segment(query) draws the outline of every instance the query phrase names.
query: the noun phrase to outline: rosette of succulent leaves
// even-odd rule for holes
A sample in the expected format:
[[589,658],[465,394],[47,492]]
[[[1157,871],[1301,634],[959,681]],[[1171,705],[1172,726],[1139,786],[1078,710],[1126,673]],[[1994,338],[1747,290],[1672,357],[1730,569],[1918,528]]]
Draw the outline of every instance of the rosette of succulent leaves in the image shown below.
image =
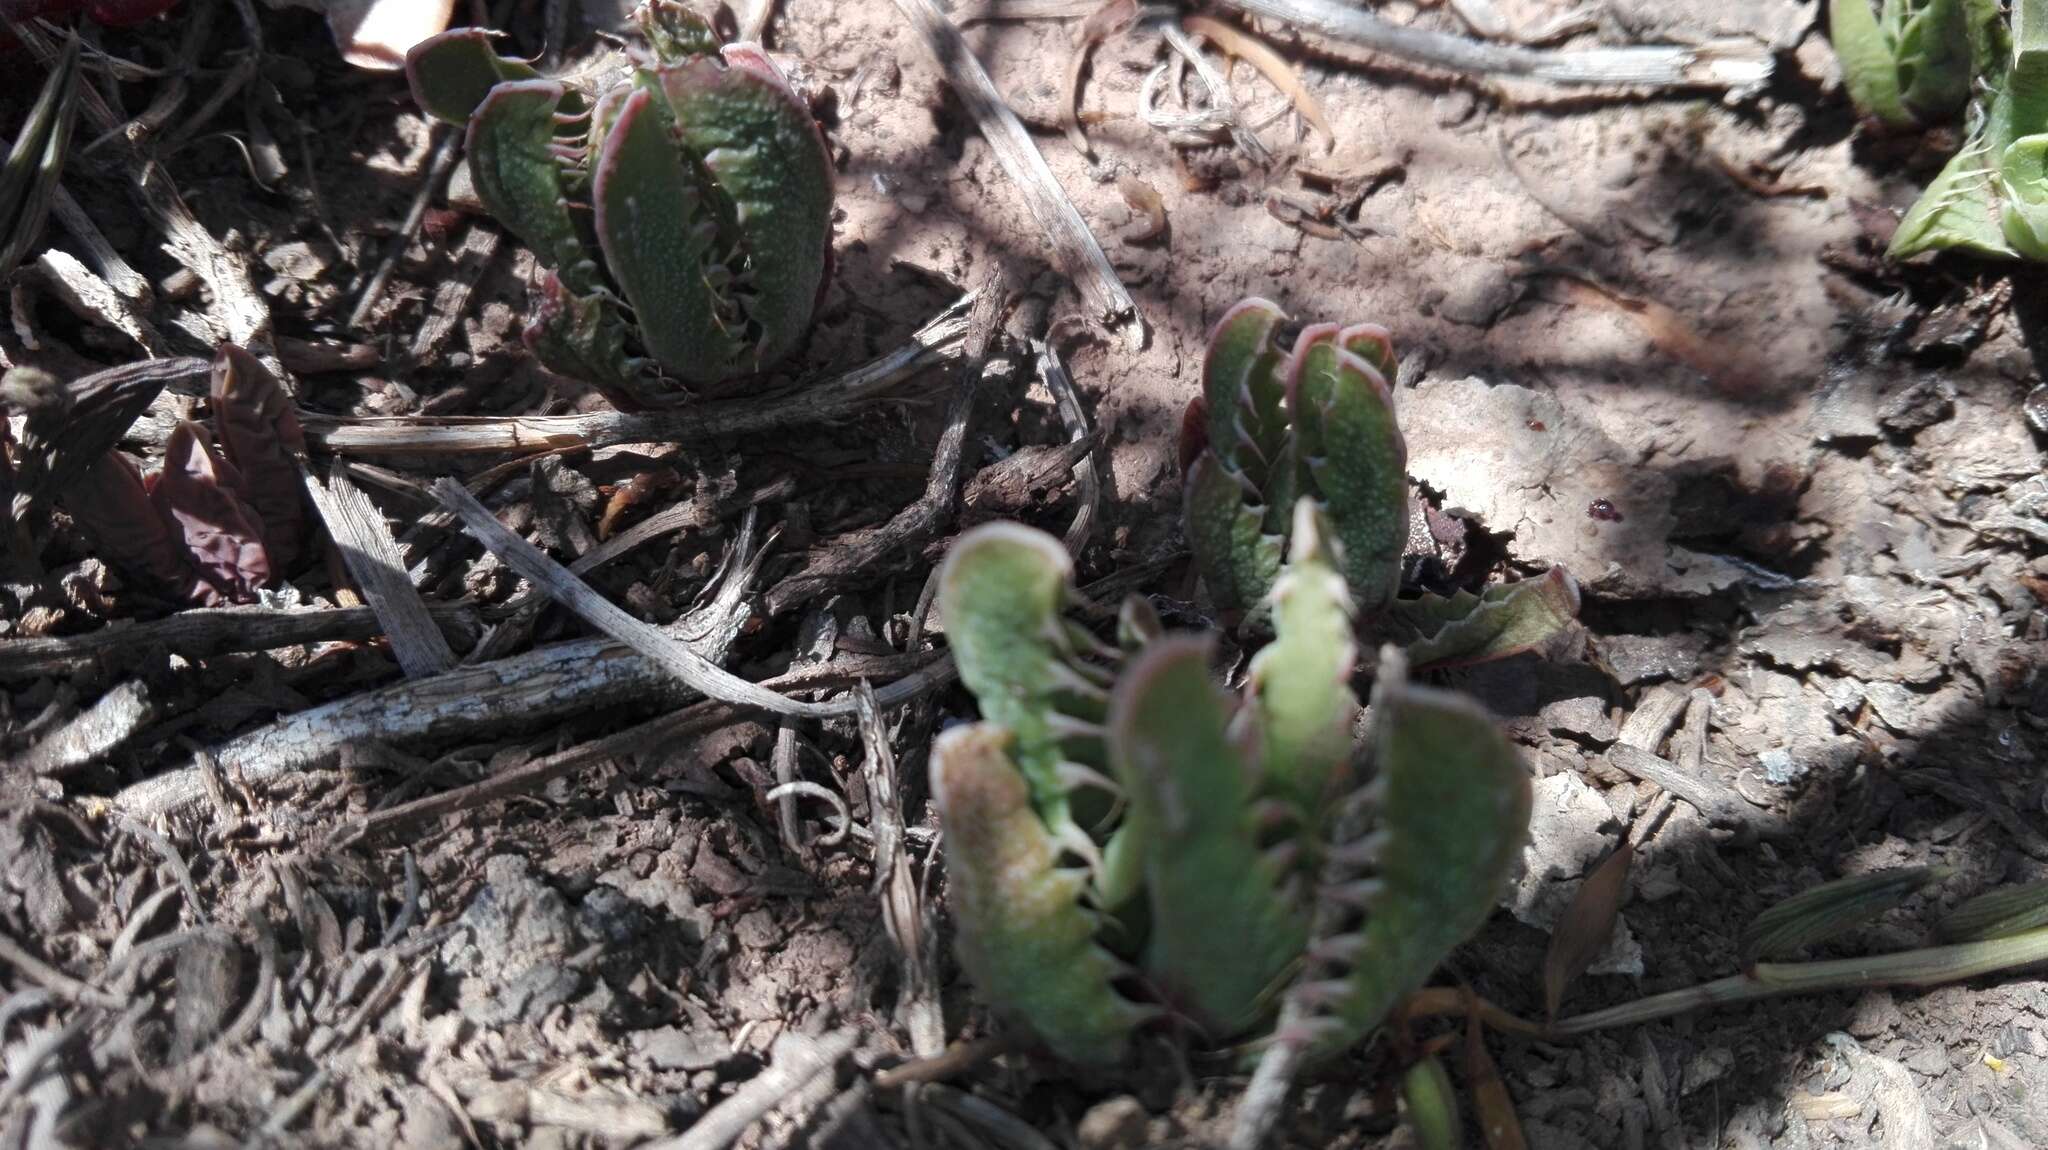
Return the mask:
[[625,60],[574,81],[543,76],[524,61],[497,56],[488,30],[461,27],[431,38],[408,53],[407,72],[417,103],[432,117],[466,126],[466,153],[477,196],[491,214],[527,245],[544,267],[524,340],[549,369],[588,382],[624,405],[643,407],[674,403],[691,387],[708,388],[761,373],[794,350],[807,332],[830,273],[834,168],[808,106],[756,43],[720,44],[709,22],[674,0],[648,0],[633,13],[643,41]]
[[944,732],[933,751],[930,784],[942,821],[957,954],[982,1000],[1006,1021],[1071,1063],[1113,1067],[1142,1027],[1169,1026],[1247,1054],[1282,1044],[1304,1059],[1337,1053],[1372,1031],[1488,916],[1523,847],[1531,803],[1528,775],[1512,746],[1478,707],[1460,696],[1408,683],[1392,648],[1379,671],[1363,742],[1353,735],[1362,711],[1352,687],[1358,650],[1341,553],[1314,499],[1295,504],[1289,552],[1266,597],[1274,638],[1251,659],[1242,692],[1228,693],[1213,680],[1209,638],[1166,634],[1142,599],[1125,603],[1113,645],[1068,616],[1078,603],[1069,556],[1053,537],[1016,524],[990,524],[961,536],[940,572],[939,607],[961,676],[980,704],[981,721]]
[[1965,115],[1966,140],[1900,221],[1887,252],[1900,259],[1931,251],[1956,250],[1992,258],[2048,259],[2048,0],[2014,0],[2007,15],[1997,0],[1885,0],[1874,10],[1870,0],[1844,0],[1830,5],[1830,33],[1852,101],[1865,119],[1892,131],[1915,131]]
[[1417,669],[1491,660],[1531,649],[1563,630],[1578,614],[1577,583],[1560,567],[1539,578],[1494,586],[1483,591],[1405,598],[1398,596],[1411,523],[1406,453],[1389,382],[1395,367],[1391,337],[1380,325],[1314,324],[1301,329],[1290,347],[1281,342],[1288,316],[1270,301],[1250,298],[1227,311],[1208,335],[1201,391],[1185,412],[1181,440],[1187,541],[1216,608],[1254,634],[1269,627],[1270,595],[1280,574],[1297,497],[1314,501],[1332,534],[1340,571],[1364,626],[1379,637],[1402,642]]

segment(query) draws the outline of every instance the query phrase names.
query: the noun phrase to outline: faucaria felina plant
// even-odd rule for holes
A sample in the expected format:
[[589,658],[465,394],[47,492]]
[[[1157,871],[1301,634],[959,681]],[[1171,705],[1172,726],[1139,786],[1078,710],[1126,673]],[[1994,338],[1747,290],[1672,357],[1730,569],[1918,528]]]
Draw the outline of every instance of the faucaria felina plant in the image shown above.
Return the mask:
[[[958,953],[984,1002],[1073,1063],[1114,1064],[1139,1026],[1173,1018],[1214,1044],[1286,1042],[1317,1056],[1339,1051],[1377,1027],[1489,913],[1525,839],[1531,798],[1525,767],[1485,714],[1466,699],[1404,682],[1397,656],[1378,678],[1363,755],[1355,742],[1353,609],[1338,556],[1312,499],[1295,507],[1290,560],[1277,571],[1267,599],[1276,637],[1253,658],[1244,691],[1232,695],[1213,682],[1206,638],[1160,635],[1147,610],[1127,606],[1116,646],[1099,640],[1065,616],[1076,601],[1069,556],[1051,536],[1013,524],[992,524],[961,536],[941,571],[940,607],[963,680],[979,701],[983,721],[945,732],[934,749],[930,776],[942,823]],[[1285,1004],[1286,1030],[1260,1039]]]
[[1252,631],[1268,627],[1267,600],[1288,550],[1290,517],[1296,498],[1312,499],[1331,528],[1344,581],[1365,625],[1384,638],[1406,643],[1417,667],[1476,662],[1526,651],[1556,634],[1577,617],[1577,585],[1561,567],[1537,579],[1490,588],[1486,593],[1397,599],[1410,525],[1406,452],[1388,379],[1395,364],[1390,334],[1379,325],[1310,324],[1287,349],[1280,338],[1289,318],[1275,304],[1255,297],[1235,305],[1212,327],[1203,364],[1203,389],[1184,414],[1181,445],[1187,538],[1198,570],[1219,610],[1240,617]]
[[761,372],[791,352],[807,331],[829,275],[834,170],[821,133],[807,106],[757,44],[720,44],[709,23],[674,0],[648,0],[634,12],[646,49],[618,82],[591,91],[541,75],[523,61],[497,56],[485,29],[459,28],[428,39],[408,53],[406,69],[417,101],[430,116],[466,126],[466,149],[477,193],[490,213],[526,243],[547,269],[524,338],[541,363],[638,407],[674,402],[688,385],[709,386]]

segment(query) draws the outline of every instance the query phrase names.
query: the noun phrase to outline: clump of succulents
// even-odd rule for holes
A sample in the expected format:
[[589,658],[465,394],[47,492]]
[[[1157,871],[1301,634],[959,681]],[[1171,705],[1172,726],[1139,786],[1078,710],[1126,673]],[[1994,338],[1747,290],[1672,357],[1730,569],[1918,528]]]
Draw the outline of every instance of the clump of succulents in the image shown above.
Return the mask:
[[1069,556],[1052,537],[1011,523],[980,527],[959,539],[940,573],[939,606],[962,679],[979,701],[983,720],[942,734],[933,754],[930,782],[941,815],[958,954],[984,1002],[1073,1063],[1114,1064],[1138,1028],[1172,1019],[1215,1044],[1293,1044],[1309,1057],[1336,1053],[1376,1028],[1488,914],[1521,851],[1530,811],[1529,777],[1511,745],[1478,707],[1460,697],[1408,683],[1392,651],[1378,673],[1363,749],[1353,736],[1361,707],[1352,687],[1357,651],[1342,545],[1311,498],[1294,505],[1289,560],[1276,572],[1265,602],[1275,637],[1252,659],[1243,690],[1229,693],[1214,682],[1208,638],[1165,634],[1142,599],[1125,604],[1114,645],[1096,637],[1067,614],[1077,603]]
[[1405,446],[1389,381],[1396,365],[1390,336],[1380,325],[1314,324],[1301,329],[1290,347],[1281,340],[1289,318],[1275,304],[1255,297],[1230,308],[1210,332],[1203,367],[1202,393],[1188,406],[1182,430],[1186,535],[1198,570],[1216,607],[1255,632],[1266,629],[1269,597],[1289,547],[1290,518],[1297,497],[1315,502],[1337,542],[1343,580],[1365,623],[1386,638],[1405,642],[1417,667],[1484,661],[1530,649],[1561,631],[1578,613],[1577,585],[1561,567],[1537,579],[1447,596],[1398,597],[1411,521]]
[[1874,12],[1868,0],[1845,0],[1831,5],[1831,35],[1851,98],[1865,118],[1897,129],[1943,122],[1963,110],[1968,138],[1900,221],[1887,252],[1896,259],[1939,250],[1957,250],[1992,258],[2048,259],[2048,0],[2014,0],[2008,17],[1996,0],[1887,0]]
[[720,44],[708,22],[673,0],[649,0],[634,13],[646,45],[616,82],[592,90],[540,75],[524,62],[496,55],[487,31],[462,27],[429,39],[407,54],[407,72],[420,107],[438,119],[466,125],[467,156],[477,196],[547,267],[524,338],[550,370],[589,382],[623,403],[647,407],[675,401],[690,387],[709,387],[762,372],[790,353],[806,334],[830,273],[833,170],[823,137],[807,106],[757,44]]

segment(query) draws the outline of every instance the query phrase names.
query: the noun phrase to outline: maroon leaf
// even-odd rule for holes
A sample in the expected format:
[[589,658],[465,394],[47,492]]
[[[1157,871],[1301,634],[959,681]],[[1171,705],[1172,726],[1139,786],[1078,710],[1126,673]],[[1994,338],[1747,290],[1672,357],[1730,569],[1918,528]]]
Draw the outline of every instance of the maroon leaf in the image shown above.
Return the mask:
[[61,492],[60,503],[78,526],[94,540],[99,557],[168,598],[210,606],[219,601],[219,594],[192,569],[181,541],[173,537],[152,502],[135,461],[118,450],[109,449]]
[[1188,404],[1184,411],[1178,439],[1177,456],[1179,473],[1184,476],[1209,445],[1207,424],[1208,418],[1207,401],[1198,394]]
[[296,458],[307,449],[292,401],[274,375],[254,356],[236,345],[223,344],[213,363],[211,386],[214,428],[224,455],[239,474],[237,493],[255,512],[254,518],[277,574],[288,571],[306,544],[310,521]]
[[164,465],[150,489],[151,499],[173,540],[181,543],[197,571],[224,598],[234,602],[256,602],[256,589],[271,581],[274,570],[253,510],[235,494],[239,483],[232,468],[217,457],[204,440],[201,427],[188,421],[179,423],[167,441]]

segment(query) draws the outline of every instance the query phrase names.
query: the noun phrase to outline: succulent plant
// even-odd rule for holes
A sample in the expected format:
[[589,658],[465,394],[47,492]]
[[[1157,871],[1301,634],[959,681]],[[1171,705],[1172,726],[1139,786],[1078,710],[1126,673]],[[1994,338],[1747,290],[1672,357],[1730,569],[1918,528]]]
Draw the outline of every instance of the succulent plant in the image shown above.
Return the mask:
[[2048,1],[2017,0],[2012,7],[2008,49],[1980,77],[1988,94],[1972,112],[1972,130],[1962,149],[1943,168],[1901,221],[1887,253],[1897,258],[1939,249],[1957,249],[1984,256],[2048,261]]
[[185,420],[176,425],[166,443],[163,467],[145,478],[135,460],[116,448],[106,448],[58,491],[59,502],[111,563],[167,598],[203,605],[254,602],[306,552],[313,530],[296,462],[306,448],[295,410],[278,380],[256,357],[238,346],[224,345],[214,359],[210,396],[217,451],[202,426]]
[[1331,1054],[1373,1030],[1488,914],[1523,844],[1531,801],[1526,772],[1511,746],[1477,707],[1457,697],[1405,683],[1396,663],[1378,678],[1363,769],[1351,735],[1360,705],[1350,686],[1356,657],[1350,598],[1315,502],[1305,498],[1294,507],[1289,560],[1275,573],[1268,606],[1276,637],[1253,658],[1244,692],[1230,695],[1212,681],[1207,640],[1159,634],[1143,607],[1126,607],[1117,646],[1100,641],[1064,614],[1078,602],[1068,556],[1053,538],[1014,524],[991,524],[963,535],[944,562],[939,609],[964,680],[980,702],[983,720],[942,734],[931,761],[932,786],[943,824],[958,954],[983,999],[1064,1059],[1100,1065],[1118,1060],[1134,1030],[1154,1019],[1176,1019],[1216,1044],[1248,1039],[1290,1005],[1291,1028],[1271,1039]]
[[757,44],[719,45],[708,22],[672,0],[649,0],[634,13],[646,46],[623,77],[600,90],[583,90],[494,52],[488,31],[461,27],[428,39],[407,54],[407,73],[417,101],[429,115],[466,126],[467,155],[477,194],[489,212],[530,247],[545,268],[525,337],[540,362],[636,407],[671,403],[689,386],[708,387],[760,373],[791,352],[806,333],[829,276],[833,171],[821,132],[804,102]]
[[1302,329],[1288,351],[1280,338],[1289,318],[1274,303],[1254,297],[1235,305],[1215,324],[1208,338],[1201,393],[1185,411],[1181,441],[1187,538],[1197,567],[1217,607],[1256,632],[1268,627],[1268,595],[1280,573],[1295,498],[1311,498],[1329,524],[1335,563],[1361,616],[1393,638],[1408,642],[1418,667],[1495,659],[1537,646],[1565,627],[1578,613],[1577,584],[1560,568],[1540,579],[1445,597],[1397,598],[1410,525],[1406,451],[1388,378],[1396,366],[1390,334],[1378,325],[1315,324]]
[[1992,54],[2001,31],[1998,0],[1885,0],[1877,11],[1868,0],[1847,0],[1830,5],[1830,38],[1843,65],[1844,83],[1860,113],[1891,126],[1906,127],[1950,117],[1966,103],[1981,62]]

